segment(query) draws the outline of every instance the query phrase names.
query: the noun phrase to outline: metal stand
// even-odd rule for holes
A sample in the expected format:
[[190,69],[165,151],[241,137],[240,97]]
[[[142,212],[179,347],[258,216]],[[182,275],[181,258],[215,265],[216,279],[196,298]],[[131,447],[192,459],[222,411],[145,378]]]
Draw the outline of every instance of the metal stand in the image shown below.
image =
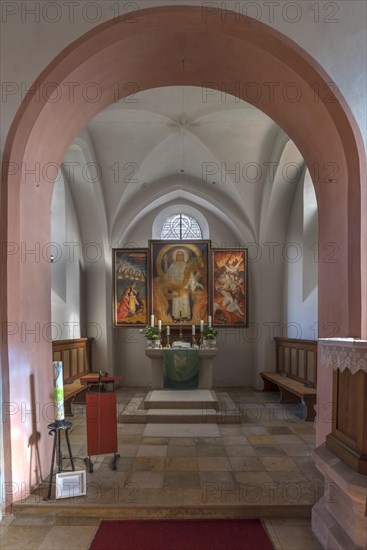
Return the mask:
[[[94,468],[91,456],[86,456],[88,457],[84,458],[84,462],[86,465],[89,473],[94,473]],[[120,454],[116,453],[114,453],[111,463],[112,470],[117,470],[117,461],[119,457],[120,459]]]
[[69,431],[72,426],[72,422],[57,421],[48,425],[49,434],[54,436],[51,464],[49,483],[48,494],[43,500],[45,501],[50,500],[51,496],[53,475],[54,475],[54,467],[56,451],[57,446],[57,457],[58,473],[62,472],[62,463],[61,440],[61,430],[65,431],[65,433],[72,470],[75,471],[74,460],[72,455],[69,437]]

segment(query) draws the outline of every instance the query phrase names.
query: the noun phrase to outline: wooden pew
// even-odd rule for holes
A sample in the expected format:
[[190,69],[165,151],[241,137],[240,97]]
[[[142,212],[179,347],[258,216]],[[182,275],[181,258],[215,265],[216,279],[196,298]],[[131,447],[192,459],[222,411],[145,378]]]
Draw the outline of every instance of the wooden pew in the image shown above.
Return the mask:
[[78,338],[80,339],[60,340],[54,340],[52,343],[53,361],[63,361],[64,395],[65,413],[69,415],[72,413],[71,406],[74,403],[85,403],[86,386],[80,383],[80,378],[92,372],[92,346],[93,338]]
[[[260,374],[264,382],[264,391],[280,391],[280,403],[296,403],[301,401],[305,404],[307,412],[305,420],[314,420],[316,414],[314,409],[316,402],[317,392],[316,388],[317,372],[317,342],[312,340],[306,340],[282,338],[275,338],[276,344],[276,372],[262,372]],[[314,387],[305,386],[305,382],[311,383]]]

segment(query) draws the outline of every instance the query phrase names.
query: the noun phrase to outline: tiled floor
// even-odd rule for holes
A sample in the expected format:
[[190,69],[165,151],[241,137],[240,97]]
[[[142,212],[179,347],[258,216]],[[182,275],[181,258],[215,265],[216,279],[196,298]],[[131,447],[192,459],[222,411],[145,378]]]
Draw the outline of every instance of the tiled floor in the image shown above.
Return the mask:
[[[133,515],[141,508],[149,515],[149,507],[156,512],[161,509],[202,511],[214,510],[214,517],[244,512],[262,517],[276,549],[312,550],[320,547],[313,537],[308,518],[289,516],[298,509],[310,507],[321,497],[323,490],[322,479],[313,464],[311,454],[314,443],[314,429],[312,423],[300,420],[296,415],[302,412],[298,407],[278,405],[278,394],[258,392],[250,388],[220,389],[228,392],[242,414],[240,424],[118,424],[119,454],[117,472],[110,469],[110,456],[93,457],[95,473],[87,475],[87,496],[46,503],[42,500],[46,489],[45,485],[26,499],[15,512],[15,519],[7,518],[1,522],[1,546],[2,550],[23,548],[64,549],[88,548],[99,522],[98,506],[105,517],[111,507],[130,510]],[[70,438],[77,469],[85,469],[82,459],[86,454],[85,414],[83,410],[74,419],[74,426]],[[146,395],[141,389],[123,389],[118,391],[119,410],[129,405],[131,399]],[[73,508],[74,517],[66,517],[59,511],[53,515],[52,508],[56,502]],[[87,507],[91,510],[87,517],[77,517],[74,506]],[[26,506],[34,504],[39,507],[39,515],[28,516]],[[287,517],[275,518],[274,511],[283,509],[287,511]],[[46,509],[50,516],[43,516],[41,511]],[[273,510],[271,517],[266,518],[268,510]],[[84,509],[81,516],[88,513]]]

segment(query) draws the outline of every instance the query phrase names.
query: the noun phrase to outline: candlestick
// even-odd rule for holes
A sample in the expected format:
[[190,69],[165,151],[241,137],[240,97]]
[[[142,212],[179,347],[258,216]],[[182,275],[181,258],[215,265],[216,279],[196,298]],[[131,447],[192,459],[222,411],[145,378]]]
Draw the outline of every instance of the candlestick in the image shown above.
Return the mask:
[[158,320],[158,331],[161,332],[162,328],[162,321],[160,320]]
[[192,335],[195,336],[195,326],[193,323],[192,328]]
[[153,315],[151,315],[151,327],[154,327],[154,320],[155,316]]
[[[166,343],[165,347],[168,348],[170,348],[171,347],[170,342],[170,337],[169,330],[166,334]],[[169,327],[166,328],[169,329]]]
[[200,320],[200,332],[202,333],[204,329],[204,321],[202,320]]
[[169,336],[170,334],[170,326],[167,326],[166,329],[166,335]]
[[204,349],[203,333],[202,331],[200,334],[199,347],[200,349]]

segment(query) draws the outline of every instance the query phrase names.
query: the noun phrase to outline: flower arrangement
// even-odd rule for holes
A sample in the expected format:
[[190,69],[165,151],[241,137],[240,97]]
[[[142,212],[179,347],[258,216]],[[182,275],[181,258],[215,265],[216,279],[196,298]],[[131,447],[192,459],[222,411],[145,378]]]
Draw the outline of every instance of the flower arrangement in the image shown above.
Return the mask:
[[148,340],[157,340],[159,339],[159,335],[158,328],[156,327],[147,326],[144,328],[139,330],[140,333],[144,334],[145,338]]
[[215,340],[218,332],[213,326],[206,325],[204,328],[203,332],[203,336],[205,340]]

